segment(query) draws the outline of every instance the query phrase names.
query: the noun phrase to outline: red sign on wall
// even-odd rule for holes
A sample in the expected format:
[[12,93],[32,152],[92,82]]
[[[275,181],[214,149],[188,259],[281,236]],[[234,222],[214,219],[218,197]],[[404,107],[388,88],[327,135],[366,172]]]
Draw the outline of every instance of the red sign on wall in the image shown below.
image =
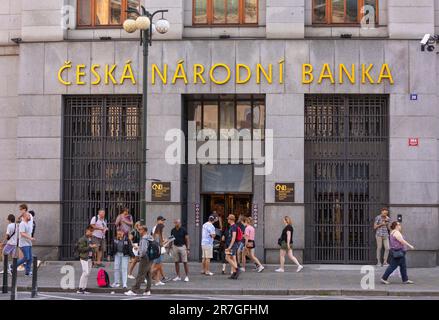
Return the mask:
[[420,146],[419,145],[419,138],[409,138],[408,142],[409,146],[414,147]]

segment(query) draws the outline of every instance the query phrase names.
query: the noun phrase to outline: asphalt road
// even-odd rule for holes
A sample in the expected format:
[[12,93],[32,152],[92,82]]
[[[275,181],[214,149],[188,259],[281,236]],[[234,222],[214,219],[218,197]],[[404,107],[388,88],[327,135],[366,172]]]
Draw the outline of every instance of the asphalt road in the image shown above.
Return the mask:
[[[93,293],[86,295],[81,295],[73,293],[48,293],[40,292],[36,298],[32,299],[29,292],[18,292],[17,300],[70,300],[74,301],[85,300],[166,300],[249,300],[324,300],[405,300],[439,300],[439,297],[423,297],[418,296],[414,297],[380,296],[301,296],[263,296],[259,295],[255,296],[246,295],[232,296],[210,295],[209,296],[203,295],[152,295],[148,297],[140,296],[131,297],[120,294],[105,294]],[[0,300],[10,300],[10,295],[0,294]]]

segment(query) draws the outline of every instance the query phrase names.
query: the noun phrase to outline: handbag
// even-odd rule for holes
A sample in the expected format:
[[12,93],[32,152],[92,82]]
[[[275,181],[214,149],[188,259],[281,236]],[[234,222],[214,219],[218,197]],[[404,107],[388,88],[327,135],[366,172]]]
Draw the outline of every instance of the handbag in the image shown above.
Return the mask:
[[405,256],[405,252],[401,249],[397,250],[392,250],[392,257],[396,259],[397,259],[401,258]]
[[255,247],[255,242],[250,240],[249,240],[246,247],[250,249],[254,249]]

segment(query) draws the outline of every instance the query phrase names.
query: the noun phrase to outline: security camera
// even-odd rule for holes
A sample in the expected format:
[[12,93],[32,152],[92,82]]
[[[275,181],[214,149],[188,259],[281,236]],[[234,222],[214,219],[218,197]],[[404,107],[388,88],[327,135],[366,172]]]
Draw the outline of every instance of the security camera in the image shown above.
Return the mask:
[[420,43],[425,46],[429,41],[431,37],[431,34],[425,34],[423,38]]
[[424,52],[426,47],[427,49],[427,51],[431,52],[435,50],[435,45],[438,40],[439,42],[439,35],[435,35],[433,36],[430,34],[425,34],[423,38],[420,43],[421,43],[421,51]]

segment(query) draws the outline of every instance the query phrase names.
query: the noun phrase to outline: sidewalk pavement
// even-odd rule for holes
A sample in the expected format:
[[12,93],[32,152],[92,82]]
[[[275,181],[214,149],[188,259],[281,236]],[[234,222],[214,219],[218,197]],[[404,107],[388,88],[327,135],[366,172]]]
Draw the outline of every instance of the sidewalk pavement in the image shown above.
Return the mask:
[[[361,283],[364,276],[361,272],[361,266],[345,265],[306,265],[300,273],[296,273],[296,266],[286,265],[286,273],[277,273],[273,271],[279,266],[271,265],[266,265],[266,269],[260,273],[253,271],[253,264],[249,265],[247,272],[241,274],[238,280],[228,280],[229,274],[221,275],[221,264],[212,263],[211,271],[216,274],[210,277],[200,274],[201,263],[190,262],[189,266],[190,272],[190,282],[167,282],[165,286],[152,286],[152,294],[197,294],[220,295],[303,295],[324,296],[328,295],[345,296],[439,296],[439,267],[433,268],[412,268],[408,270],[409,278],[416,283],[412,285],[403,285],[400,278],[395,276],[390,278],[392,285],[383,285],[379,281],[386,268],[369,266],[375,269],[375,289],[362,289]],[[76,291],[81,272],[80,262],[51,261],[42,263],[38,271],[38,292],[68,292]],[[99,288],[96,283],[97,269],[93,269],[90,275],[88,288],[90,292],[109,293],[113,292],[122,293],[124,289]],[[65,265],[74,267],[74,289],[62,289],[62,278],[66,276],[62,269]],[[32,279],[24,276],[24,272],[18,272],[18,291],[30,291]],[[166,275],[171,278],[175,277],[174,264],[166,263],[164,267]],[[113,263],[107,262],[105,268],[109,274],[111,282],[113,281]],[[134,284],[134,280],[128,279],[128,287]],[[179,268],[183,271],[183,265]]]

